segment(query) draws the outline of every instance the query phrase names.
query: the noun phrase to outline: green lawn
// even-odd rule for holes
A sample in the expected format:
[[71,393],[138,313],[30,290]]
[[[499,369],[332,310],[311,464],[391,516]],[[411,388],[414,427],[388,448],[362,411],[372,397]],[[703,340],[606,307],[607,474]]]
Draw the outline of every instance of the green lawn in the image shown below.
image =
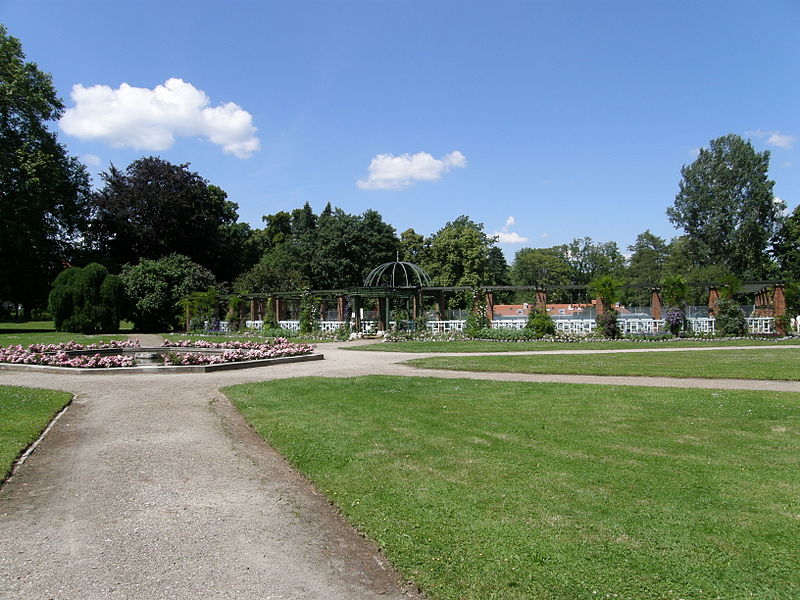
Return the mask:
[[21,330],[19,332],[9,333],[0,333],[0,346],[17,345],[21,345],[25,346],[36,343],[52,344],[66,342],[73,340],[79,343],[84,344],[96,343],[102,341],[106,342],[112,340],[122,340],[128,337],[124,334],[85,335],[53,331],[49,332],[33,332]]
[[0,386],[0,482],[8,475],[15,460],[40,434],[57,412],[65,406],[72,398],[71,394],[59,391],[8,386]]
[[383,342],[367,345],[346,347],[347,349],[357,351],[407,352],[429,353],[434,352],[460,353],[477,352],[538,351],[557,350],[582,349],[624,349],[647,348],[682,347],[688,348],[730,346],[771,345],[800,345],[800,338],[788,340],[732,340],[728,339],[708,340],[673,340],[660,342],[620,340],[616,341],[558,342],[539,341],[521,342],[465,341],[415,341],[387,343]]
[[564,374],[652,376],[759,379],[772,380],[800,380],[800,348],[765,349],[754,350],[737,350],[635,353],[511,356],[484,356],[438,357],[408,360],[406,364],[424,368],[473,371]]
[[800,394],[519,383],[372,376],[352,379],[306,378],[236,386],[224,390],[255,429],[310,478],[355,525],[380,544],[391,561],[433,599],[567,599],[616,598],[620,600],[787,599],[800,597]]

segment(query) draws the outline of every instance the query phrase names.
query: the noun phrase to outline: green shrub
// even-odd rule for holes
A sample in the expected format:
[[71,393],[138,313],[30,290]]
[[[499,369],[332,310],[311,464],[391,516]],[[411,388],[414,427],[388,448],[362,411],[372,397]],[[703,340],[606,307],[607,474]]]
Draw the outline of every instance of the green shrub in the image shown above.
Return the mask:
[[144,332],[161,332],[179,328],[182,315],[181,304],[192,292],[210,288],[215,283],[213,274],[184,255],[174,254],[157,260],[141,259],[137,265],[124,265],[121,279],[130,303],[128,316],[137,330]]
[[724,335],[741,335],[747,333],[747,323],[743,312],[738,303],[730,299],[722,299],[717,301],[714,308],[716,321],[715,328],[718,332]]
[[608,308],[605,312],[596,316],[597,331],[603,336],[610,339],[615,339],[620,338],[621,334],[618,322],[618,313],[616,310]]
[[118,331],[124,305],[124,291],[118,276],[109,274],[106,268],[97,263],[92,263],[83,268],[73,267],[67,269],[56,277],[48,301],[48,309],[53,316],[55,327],[59,331],[88,334],[114,332]]
[[552,336],[556,334],[556,325],[552,318],[543,310],[532,310],[529,314],[528,321],[525,328],[531,331],[533,337],[540,338],[547,336]]
[[319,328],[318,322],[319,318],[319,298],[313,295],[308,291],[304,291],[300,299],[299,322],[299,334],[310,334]]

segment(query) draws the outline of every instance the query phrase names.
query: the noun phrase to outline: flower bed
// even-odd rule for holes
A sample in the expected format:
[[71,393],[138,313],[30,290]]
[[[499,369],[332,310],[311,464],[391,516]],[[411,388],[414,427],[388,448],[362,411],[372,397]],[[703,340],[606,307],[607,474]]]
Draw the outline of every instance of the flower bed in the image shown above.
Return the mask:
[[217,343],[200,340],[196,341],[188,340],[164,341],[161,347],[172,348],[191,348],[225,350],[224,352],[215,354],[204,354],[196,352],[171,352],[163,355],[164,365],[170,366],[183,365],[201,365],[258,360],[304,355],[313,353],[313,345],[292,343],[283,338],[277,338],[271,343],[262,343],[233,341]]
[[113,340],[107,343],[96,343],[85,345],[72,341],[55,344],[32,344],[27,347],[27,351],[35,353],[41,353],[65,351],[73,351],[103,349],[139,348],[140,344],[138,339],[131,339],[129,340]]
[[15,364],[23,364],[83,368],[95,368],[128,367],[135,365],[133,357],[122,355],[99,355],[101,354],[70,356],[66,351],[62,350],[50,353],[34,352],[19,346],[0,347],[0,362]]
[[[0,347],[0,363],[82,368],[94,368],[133,367],[137,365],[133,352],[140,347],[137,340],[104,344],[81,345],[75,342],[69,342],[58,344],[34,344],[25,349],[22,345]],[[272,343],[239,342],[235,341],[220,343],[202,341],[180,340],[175,342],[165,341],[162,348],[181,348],[194,351],[187,352],[167,351],[162,354],[161,361],[164,366],[206,365],[259,360],[306,355],[313,353],[313,345],[292,343],[283,338],[276,338]],[[79,352],[89,350],[107,350],[119,349],[120,353],[75,354]]]

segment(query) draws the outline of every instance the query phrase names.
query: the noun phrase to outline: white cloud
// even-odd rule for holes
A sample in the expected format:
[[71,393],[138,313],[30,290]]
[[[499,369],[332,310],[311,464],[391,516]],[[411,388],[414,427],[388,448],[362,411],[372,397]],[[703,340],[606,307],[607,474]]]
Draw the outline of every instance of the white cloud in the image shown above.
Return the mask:
[[510,216],[506,219],[504,231],[506,229],[512,226],[516,223],[515,217],[514,216]]
[[81,156],[82,161],[87,165],[93,167],[99,167],[102,163],[102,159],[98,156],[94,154],[86,154]]
[[542,233],[541,235],[540,233],[540,238],[545,239],[549,238],[550,236],[550,234],[548,233]]
[[407,153],[399,156],[395,156],[391,154],[380,154],[374,157],[369,165],[367,179],[357,180],[357,186],[362,189],[397,189],[410,186],[419,181],[437,181],[453,167],[464,168],[466,165],[466,158],[460,151],[456,150],[438,159],[425,152],[421,152],[411,155]]
[[231,102],[212,107],[206,93],[179,78],[172,78],[152,89],[135,87],[123,83],[116,89],[101,85],[86,87],[80,84],[73,85],[71,96],[75,106],[66,110],[59,123],[63,132],[83,140],[99,140],[116,147],[128,147],[145,150],[166,150],[174,144],[176,137],[205,137],[223,148],[224,152],[240,158],[247,158],[260,149],[260,141],[255,135],[257,130],[252,123],[252,115],[236,104]]
[[748,135],[766,140],[766,144],[783,149],[791,149],[796,141],[795,137],[791,135],[782,133],[778,131],[770,131],[759,130],[746,132]]
[[502,244],[517,244],[529,242],[528,238],[521,236],[515,232],[504,232],[503,231],[492,234],[498,238],[498,242]]

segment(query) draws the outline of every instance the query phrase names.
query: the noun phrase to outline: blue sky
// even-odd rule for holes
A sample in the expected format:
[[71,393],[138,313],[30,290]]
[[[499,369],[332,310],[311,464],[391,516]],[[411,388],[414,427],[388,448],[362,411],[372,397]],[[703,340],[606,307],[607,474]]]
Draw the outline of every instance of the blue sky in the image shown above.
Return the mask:
[[792,209],[800,202],[800,3],[794,1],[547,2],[391,1],[169,2],[50,1],[0,0],[0,20],[22,44],[28,58],[50,74],[71,115],[58,135],[71,153],[87,160],[93,173],[152,154],[190,166],[237,201],[241,219],[259,227],[261,215],[310,204],[319,212],[328,201],[352,214],[375,208],[397,229],[429,234],[462,213],[484,224],[488,233],[504,233],[502,247],[510,260],[518,248],[549,246],[585,236],[626,246],[645,228],[668,239],[677,234],[664,214],[677,192],[681,166],[691,162],[697,149],[716,137],[734,132],[750,138],[758,150],[770,150],[775,192]]

